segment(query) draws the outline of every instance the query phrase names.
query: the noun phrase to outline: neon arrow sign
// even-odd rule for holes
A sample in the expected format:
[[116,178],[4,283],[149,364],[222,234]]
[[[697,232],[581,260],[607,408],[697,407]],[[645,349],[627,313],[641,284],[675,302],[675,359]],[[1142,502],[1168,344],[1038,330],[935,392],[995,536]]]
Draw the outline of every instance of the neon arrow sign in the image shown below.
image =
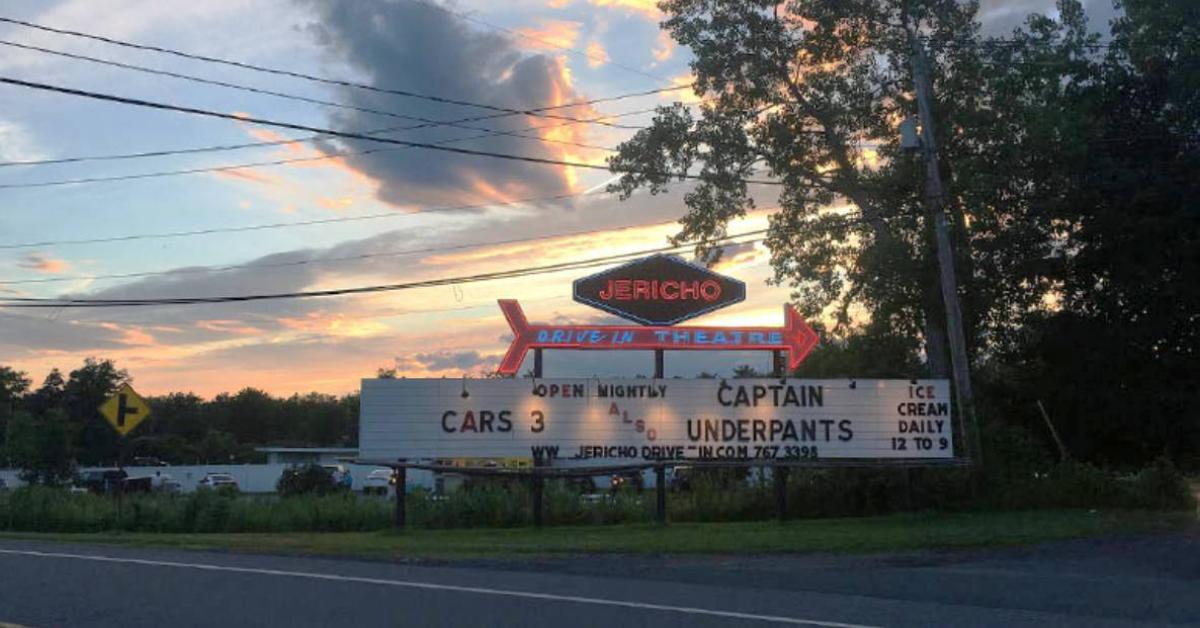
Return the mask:
[[588,325],[530,325],[517,300],[498,300],[499,304],[515,336],[497,371],[501,375],[515,375],[528,350],[535,348],[602,350],[783,350],[789,353],[788,368],[795,369],[818,343],[818,336],[789,304],[784,306],[785,322],[784,327],[692,326]]

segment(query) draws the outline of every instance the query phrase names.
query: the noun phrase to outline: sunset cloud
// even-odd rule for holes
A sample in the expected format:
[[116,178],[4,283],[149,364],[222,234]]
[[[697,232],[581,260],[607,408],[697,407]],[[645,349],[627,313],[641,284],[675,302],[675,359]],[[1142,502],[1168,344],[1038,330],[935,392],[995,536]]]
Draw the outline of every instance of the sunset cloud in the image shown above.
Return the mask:
[[622,10],[656,22],[662,19],[662,12],[658,9],[657,4],[659,0],[589,0],[589,3],[594,6]]
[[[412,3],[312,3],[317,16],[308,31],[333,54],[351,66],[364,70],[374,84],[389,88],[450,95],[458,99],[524,110],[559,105],[579,99],[568,68],[558,54],[528,54],[522,50],[530,40],[510,38],[471,27],[455,16]],[[575,174],[566,168],[520,161],[460,155],[423,149],[401,149],[345,156],[344,164],[377,183],[377,200],[396,206],[419,204],[454,204],[502,197],[506,190],[518,187],[535,195],[555,195],[575,190]],[[478,135],[459,128],[421,128],[420,141],[449,142],[450,146],[555,160],[578,153],[559,145],[502,135],[462,141],[463,137]],[[540,40],[576,44],[581,27],[577,22],[546,20],[534,29]],[[471,126],[512,132],[559,124],[545,118],[533,116],[506,116]],[[445,105],[413,99],[391,101],[390,109],[406,115],[432,119],[448,119]],[[356,131],[380,126],[377,116],[355,111],[330,112],[330,123],[334,128]],[[377,149],[377,143],[342,139],[317,143],[323,153]],[[378,107],[378,95],[347,88],[339,90],[339,100],[355,106]],[[568,131],[540,131],[540,137],[562,133],[581,138],[587,132],[583,125],[557,127]],[[578,108],[571,115],[588,116],[586,108]]]
[[652,55],[657,63],[661,63],[667,61],[673,54],[675,47],[675,43],[669,32],[664,30],[660,30],[656,38],[654,47],[652,51]]
[[610,58],[604,46],[597,40],[592,40],[588,45],[586,49],[589,67],[594,68],[598,68],[609,62]]
[[527,27],[516,30],[524,39],[521,43],[522,47],[538,50],[558,51],[564,48],[573,48],[578,40],[582,26],[582,22],[563,20],[548,19],[540,21],[539,27]]
[[55,258],[39,252],[33,252],[26,254],[17,261],[16,265],[20,268],[46,274],[57,274],[65,272],[71,268],[71,264],[63,259]]

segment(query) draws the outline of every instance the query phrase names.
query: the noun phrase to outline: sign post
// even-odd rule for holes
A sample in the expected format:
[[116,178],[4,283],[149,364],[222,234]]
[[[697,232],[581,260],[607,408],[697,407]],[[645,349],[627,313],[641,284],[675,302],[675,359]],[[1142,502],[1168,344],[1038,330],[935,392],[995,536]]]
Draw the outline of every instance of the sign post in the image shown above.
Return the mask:
[[[98,409],[101,414],[119,435],[118,470],[123,471],[128,445],[127,434],[134,429],[150,415],[149,404],[126,382],[117,392],[106,400]],[[125,491],[125,478],[118,479],[117,496],[117,525],[119,530],[123,511],[123,495]]]

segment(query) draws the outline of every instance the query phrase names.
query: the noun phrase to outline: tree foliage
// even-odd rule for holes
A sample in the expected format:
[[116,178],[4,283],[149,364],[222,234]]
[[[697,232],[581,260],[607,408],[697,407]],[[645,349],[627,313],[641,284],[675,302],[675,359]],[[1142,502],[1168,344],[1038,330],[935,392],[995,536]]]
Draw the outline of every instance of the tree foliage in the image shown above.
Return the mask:
[[[192,393],[172,393],[147,399],[152,415],[127,436],[124,444],[97,410],[107,398],[132,378],[110,360],[90,358],[64,378],[60,370],[53,368],[39,388],[29,393],[27,376],[7,367],[0,367],[0,392],[8,401],[0,404],[0,419],[9,405],[22,419],[9,421],[5,434],[16,434],[19,441],[4,449],[13,465],[33,464],[40,450],[54,469],[62,455],[78,465],[113,465],[123,458],[126,463],[136,457],[150,457],[177,464],[252,462],[263,458],[254,447],[268,445],[313,446],[347,446],[357,441],[358,395],[340,397],[318,393],[298,394],[282,398],[251,388],[205,400]],[[30,435],[44,429],[55,430],[48,440]],[[57,446],[60,431],[65,450],[52,450],[51,445]]]
[[[1121,464],[1143,464],[1161,452],[1196,465],[1200,449],[1200,396],[1193,385],[1200,377],[1200,214],[1196,206],[1200,144],[1200,6],[1185,0],[1123,2],[1109,42],[1090,30],[1080,2],[1061,0],[1052,15],[1033,15],[1004,37],[981,36],[974,3],[948,0],[665,0],[663,28],[696,55],[691,67],[700,104],[695,114],[681,103],[659,108],[653,124],[622,145],[610,164],[622,177],[610,187],[626,196],[641,188],[661,194],[689,173],[701,179],[682,196],[687,209],[677,238],[701,240],[701,253],[719,243],[729,221],[763,205],[773,208],[768,239],[775,281],[793,287],[793,299],[806,315],[827,320],[826,345],[801,372],[862,376],[863,372],[910,373],[922,362],[933,375],[945,373],[941,312],[929,228],[922,211],[923,164],[900,148],[898,123],[916,114],[911,69],[915,49],[925,50],[933,83],[935,127],[970,351],[986,416],[1046,432],[1035,402],[1042,400],[1075,456]],[[780,185],[755,187],[749,180],[772,179]]]

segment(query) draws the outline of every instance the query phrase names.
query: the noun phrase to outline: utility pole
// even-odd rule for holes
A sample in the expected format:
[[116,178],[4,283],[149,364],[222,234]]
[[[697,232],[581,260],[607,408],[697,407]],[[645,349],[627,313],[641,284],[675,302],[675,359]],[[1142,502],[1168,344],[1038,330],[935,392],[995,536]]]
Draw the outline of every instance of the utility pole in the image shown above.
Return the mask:
[[981,443],[975,411],[961,310],[957,290],[953,250],[948,230],[944,206],[944,197],[934,133],[934,121],[932,111],[932,89],[923,46],[915,33],[908,31],[913,50],[912,58],[914,82],[921,128],[921,143],[926,162],[925,207],[934,231],[942,299],[944,304],[954,386],[960,418],[960,433],[972,462],[977,465],[981,463]]

